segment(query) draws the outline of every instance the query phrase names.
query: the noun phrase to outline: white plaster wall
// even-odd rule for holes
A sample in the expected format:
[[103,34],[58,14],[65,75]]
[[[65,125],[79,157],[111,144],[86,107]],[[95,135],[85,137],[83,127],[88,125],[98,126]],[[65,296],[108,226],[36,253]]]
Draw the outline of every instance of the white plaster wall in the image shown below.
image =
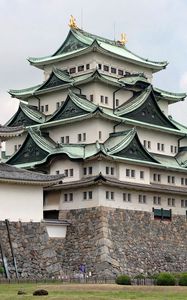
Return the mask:
[[60,194],[60,192],[58,191],[50,191],[52,192],[45,193],[44,203],[43,208],[44,211],[51,210],[59,210]]
[[[84,188],[81,189],[81,188],[74,190],[75,189],[70,189],[62,190],[60,200],[60,209],[62,210],[77,209],[94,207],[98,206],[99,202],[98,191],[97,187],[91,186],[90,187]],[[66,193],[73,193],[73,201],[71,202],[64,202],[64,194]],[[89,199],[85,200],[83,198],[83,192],[86,191],[92,191],[92,197],[93,197],[90,201]]]
[[49,225],[47,224],[46,226],[47,232],[50,238],[65,238],[66,236],[67,226],[63,225]]
[[[142,166],[133,165],[124,163],[119,163],[119,180],[124,181],[133,182],[131,183],[136,183],[149,184],[150,182],[150,169]],[[135,170],[135,177],[127,176],[126,175],[126,169]],[[144,179],[140,178],[140,171],[143,171],[144,173]]]
[[11,221],[16,221],[20,220],[24,222],[29,222],[31,219],[34,222],[40,222],[43,218],[43,188],[40,186],[21,185],[17,184],[6,184],[0,183],[0,220],[8,219]]
[[[84,143],[86,144],[93,143],[98,140],[101,142],[104,142],[109,136],[109,132],[110,134],[113,130],[113,125],[116,124],[111,121],[93,118],[91,119],[83,120],[78,122],[72,123],[67,124],[67,125],[51,127],[49,130],[49,134],[52,139],[56,142],[61,142],[61,137],[64,136],[69,136],[70,142],[71,143]],[[86,133],[86,141],[78,142],[78,134],[84,134],[82,133]],[[102,138],[99,140],[99,131],[103,132],[102,133]]]
[[60,160],[53,161],[50,167],[50,174],[52,175],[56,175],[56,171],[60,171],[60,174],[64,174],[64,170],[68,169],[73,169],[73,176],[69,177],[67,177],[63,178],[63,182],[66,182],[80,180],[82,172],[82,163],[80,162],[72,161],[68,159],[58,159]]
[[17,145],[22,145],[26,137],[26,136],[25,132],[23,135],[15,137],[13,137],[10,139],[6,141],[5,146],[6,155],[8,156],[12,156],[15,152],[14,147],[15,145],[19,146]]

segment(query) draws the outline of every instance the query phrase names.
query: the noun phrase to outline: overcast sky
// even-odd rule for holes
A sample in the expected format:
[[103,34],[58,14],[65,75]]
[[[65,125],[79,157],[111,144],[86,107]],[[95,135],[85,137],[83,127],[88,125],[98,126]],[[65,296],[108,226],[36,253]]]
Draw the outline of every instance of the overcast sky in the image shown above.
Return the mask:
[[[18,102],[16,99],[12,99],[7,92],[10,89],[20,89],[34,85],[42,82],[43,78],[42,71],[29,65],[27,58],[31,56],[39,57],[51,54],[57,50],[64,40],[69,30],[68,23],[71,14],[74,15],[79,26],[85,30],[111,39],[120,37],[121,32],[126,32],[128,41],[127,46],[129,49],[142,56],[154,60],[165,60],[169,61],[169,66],[164,70],[156,74],[153,82],[155,86],[174,92],[180,92],[187,91],[187,0],[111,0],[106,1],[96,0],[92,1],[84,0],[0,0],[0,99],[1,103],[0,116],[0,124],[4,124],[12,115],[17,110]],[[187,99],[185,102],[173,105],[170,110],[171,114],[178,120],[187,124],[186,116],[187,106]]]

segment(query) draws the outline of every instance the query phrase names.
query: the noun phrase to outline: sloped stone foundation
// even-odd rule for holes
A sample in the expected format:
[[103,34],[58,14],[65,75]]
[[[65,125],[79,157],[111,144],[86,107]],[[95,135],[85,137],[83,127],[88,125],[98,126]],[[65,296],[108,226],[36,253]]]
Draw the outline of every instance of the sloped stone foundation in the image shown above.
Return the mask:
[[72,225],[68,227],[66,239],[63,252],[63,270],[67,270],[76,272],[81,264],[85,264],[88,272],[91,271],[93,275],[106,276],[112,276],[121,273],[128,273],[129,275],[146,274],[153,274],[162,271],[178,272],[187,271],[187,224],[185,216],[173,216],[172,221],[168,221],[154,220],[152,214],[148,212],[134,211],[101,207],[97,208],[66,211],[61,211],[61,218],[66,218],[70,220]]

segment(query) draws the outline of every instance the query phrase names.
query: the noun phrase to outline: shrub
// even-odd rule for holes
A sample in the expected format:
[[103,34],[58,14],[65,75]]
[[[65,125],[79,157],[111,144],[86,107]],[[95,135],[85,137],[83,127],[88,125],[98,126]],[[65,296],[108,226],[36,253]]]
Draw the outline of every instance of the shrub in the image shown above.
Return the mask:
[[187,273],[182,273],[180,276],[178,284],[181,286],[187,286]]
[[176,284],[176,280],[175,276],[169,273],[163,273],[165,272],[158,274],[158,276],[156,278],[156,284],[162,286],[174,286]]
[[127,275],[123,275],[125,274],[121,275],[120,275],[117,277],[115,282],[120,285],[131,285],[131,280],[129,276]]
[[0,268],[0,274],[4,274],[4,269],[1,265]]

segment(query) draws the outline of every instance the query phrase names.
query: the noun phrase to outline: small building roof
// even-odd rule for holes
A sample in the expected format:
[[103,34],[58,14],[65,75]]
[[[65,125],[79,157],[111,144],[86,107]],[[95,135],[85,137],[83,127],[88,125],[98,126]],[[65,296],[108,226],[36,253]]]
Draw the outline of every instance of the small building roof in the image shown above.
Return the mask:
[[6,141],[8,139],[22,134],[24,131],[25,130],[23,126],[17,126],[13,127],[3,126],[0,125],[0,140],[2,141]]
[[52,184],[56,184],[63,179],[64,175],[49,175],[37,173],[35,172],[22,169],[3,163],[0,163],[0,183],[11,183],[28,184],[37,185],[48,186]]

